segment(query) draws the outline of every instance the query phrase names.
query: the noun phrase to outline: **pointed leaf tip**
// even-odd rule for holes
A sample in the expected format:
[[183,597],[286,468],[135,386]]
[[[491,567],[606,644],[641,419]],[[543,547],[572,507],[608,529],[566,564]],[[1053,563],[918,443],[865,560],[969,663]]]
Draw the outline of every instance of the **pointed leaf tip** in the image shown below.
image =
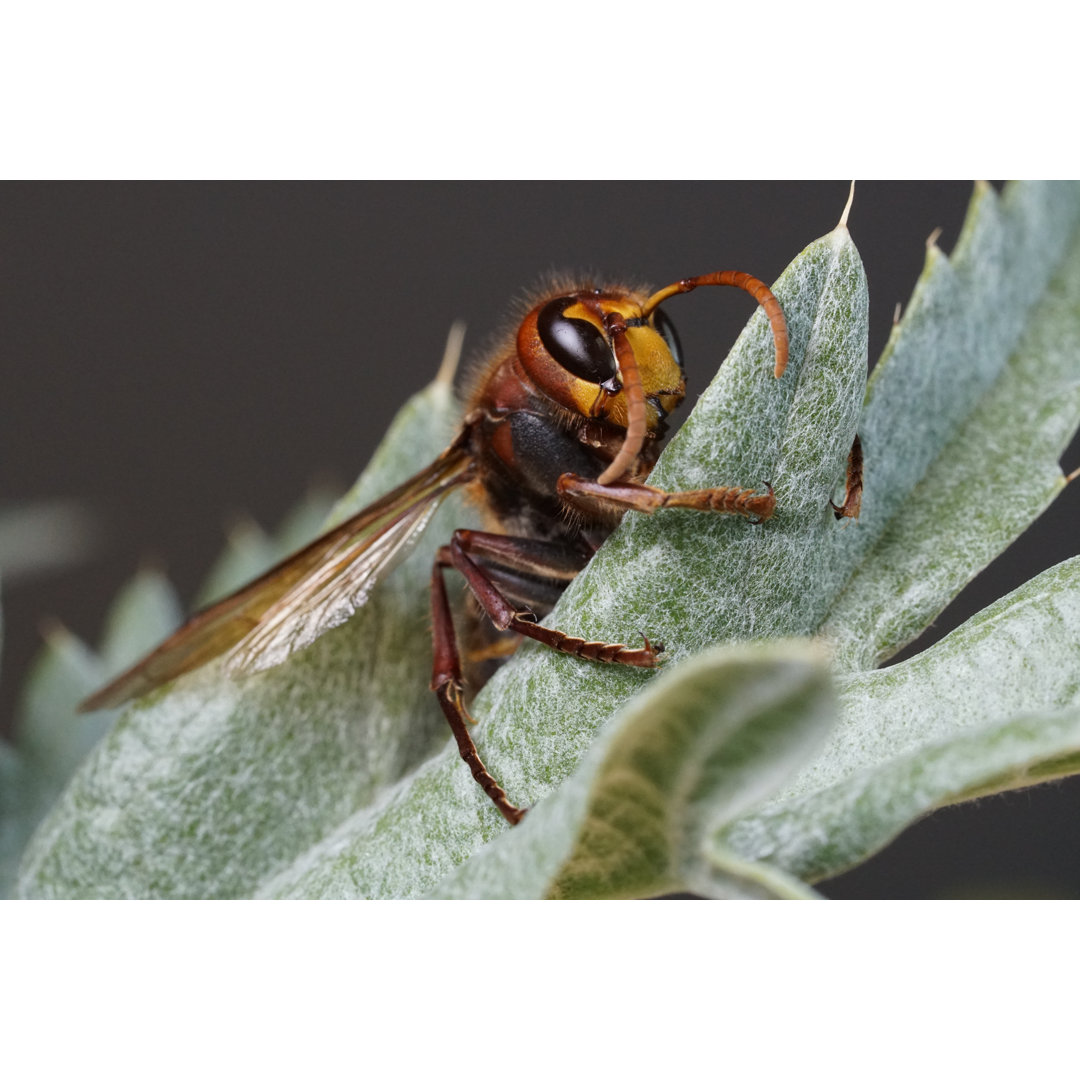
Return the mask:
[[849,194],[839,221],[837,227],[839,229],[847,229],[849,217],[853,202],[855,191],[855,180],[851,180]]

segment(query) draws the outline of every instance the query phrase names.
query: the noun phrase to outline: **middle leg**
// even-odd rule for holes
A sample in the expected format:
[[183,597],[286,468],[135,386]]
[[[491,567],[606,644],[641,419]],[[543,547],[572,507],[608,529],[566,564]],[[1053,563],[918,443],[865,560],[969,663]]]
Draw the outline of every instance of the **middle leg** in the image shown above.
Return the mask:
[[650,668],[656,666],[663,645],[646,640],[642,648],[632,648],[624,644],[590,641],[538,624],[536,613],[527,608],[519,609],[508,599],[506,593],[525,599],[531,591],[553,601],[584,565],[585,558],[562,544],[459,529],[439,555],[461,572],[481,607],[499,630],[509,630],[538,641],[558,651],[595,661]]

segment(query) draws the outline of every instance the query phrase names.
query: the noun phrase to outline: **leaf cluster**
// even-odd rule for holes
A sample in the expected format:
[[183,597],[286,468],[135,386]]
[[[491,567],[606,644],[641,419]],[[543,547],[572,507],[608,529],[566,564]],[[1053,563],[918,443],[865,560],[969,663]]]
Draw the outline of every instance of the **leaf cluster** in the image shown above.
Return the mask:
[[[477,741],[488,767],[515,799],[534,808],[510,831],[461,764],[428,694],[426,589],[432,552],[452,528],[470,523],[468,507],[445,506],[412,558],[379,588],[360,614],[281,667],[232,683],[215,664],[128,708],[81,764],[27,848],[15,888],[18,896],[305,897],[631,897],[687,888],[708,896],[812,896],[809,885],[863,860],[934,807],[1080,771],[1080,558],[1048,570],[907,662],[881,666],[921,633],[958,592],[1064,489],[1058,459],[1080,420],[1080,186],[1023,183],[998,194],[980,184],[951,258],[932,245],[908,308],[866,386],[868,290],[856,246],[843,225],[800,252],[774,286],[788,319],[792,348],[788,374],[772,379],[767,320],[756,314],[656,467],[652,482],[669,489],[773,483],[779,510],[765,526],[673,510],[628,518],[565,593],[550,622],[589,639],[626,640],[641,632],[666,643],[670,659],[662,673],[599,667],[527,643],[476,698]],[[35,818],[86,749],[71,742],[71,707],[135,641],[144,648],[175,618],[146,579],[134,587],[99,658],[69,638],[55,639],[27,691],[18,753],[0,757],[5,793],[9,871],[21,823]],[[456,404],[438,383],[409,403],[361,480],[334,513],[339,519],[428,462],[450,438]],[[860,523],[846,528],[832,516],[855,431],[865,446],[866,484]],[[52,785],[25,794],[51,768]]]

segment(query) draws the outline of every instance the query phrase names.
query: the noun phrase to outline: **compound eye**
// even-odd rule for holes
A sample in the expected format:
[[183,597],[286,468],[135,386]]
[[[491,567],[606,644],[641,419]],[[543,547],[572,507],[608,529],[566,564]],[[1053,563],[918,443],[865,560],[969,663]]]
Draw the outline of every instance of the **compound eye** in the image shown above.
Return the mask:
[[541,341],[551,356],[564,368],[579,379],[598,384],[606,382],[617,375],[617,367],[613,352],[600,330],[585,320],[566,317],[563,313],[568,306],[575,302],[574,298],[563,297],[549,302],[540,312],[537,318],[537,328]]
[[654,328],[664,341],[680,369],[683,369],[683,358],[681,345],[673,323],[662,310],[658,309],[654,312],[653,321]]

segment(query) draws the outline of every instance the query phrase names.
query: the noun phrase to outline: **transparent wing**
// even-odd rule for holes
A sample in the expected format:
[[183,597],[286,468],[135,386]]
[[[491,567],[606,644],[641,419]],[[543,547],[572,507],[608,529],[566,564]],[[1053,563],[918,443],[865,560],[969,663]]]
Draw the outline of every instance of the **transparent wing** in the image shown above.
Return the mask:
[[430,521],[439,503],[451,490],[471,478],[472,462],[462,434],[435,462],[409,480],[228,597],[194,615],[158,648],[79,705],[82,711],[116,707],[143,694],[232,650],[228,666],[232,672],[256,670],[274,666],[346,618],[366,601],[374,584],[405,556]]
[[374,584],[405,557],[422,534],[438,506],[438,500],[434,498],[407,510],[384,528],[372,542],[351,548],[339,557],[319,567],[267,610],[255,628],[233,648],[226,663],[227,670],[234,674],[265,669],[282,663],[292,653],[309,644],[326,631],[344,622],[365,603]]

